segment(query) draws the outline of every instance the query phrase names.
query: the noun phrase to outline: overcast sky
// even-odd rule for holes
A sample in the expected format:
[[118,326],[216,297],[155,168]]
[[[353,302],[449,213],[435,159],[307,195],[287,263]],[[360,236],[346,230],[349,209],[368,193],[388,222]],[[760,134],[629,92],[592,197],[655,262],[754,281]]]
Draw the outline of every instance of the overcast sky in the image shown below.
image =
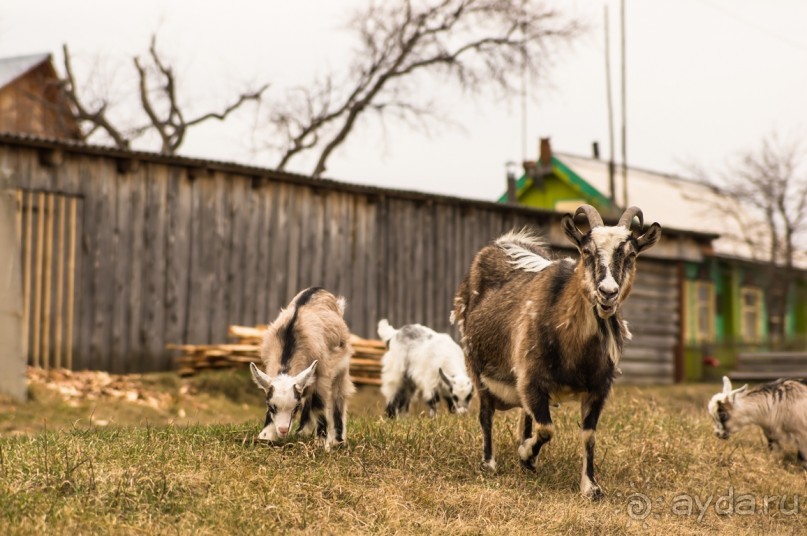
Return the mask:
[[[789,137],[807,133],[807,2],[794,0],[627,0],[627,70],[628,162],[632,165],[669,173],[686,174],[686,166],[694,162],[712,170],[719,169],[732,154],[755,146],[763,136],[775,130]],[[78,0],[2,0],[0,7],[0,57],[51,51],[60,70],[62,43],[69,44],[79,79],[106,83],[121,92],[132,75],[132,55],[146,55],[151,34],[158,32],[158,47],[177,70],[184,100],[203,109],[221,106],[247,84],[270,83],[277,94],[346,63],[353,42],[344,25],[351,10],[366,0],[321,1],[199,1],[141,0],[137,2]],[[423,86],[424,94],[439,103],[441,112],[459,125],[436,127],[427,135],[393,123],[384,130],[370,120],[331,159],[327,176],[340,180],[486,199],[496,198],[504,189],[505,162],[523,158],[520,99],[470,98],[444,85]],[[602,154],[608,155],[603,29],[603,5],[611,5],[612,75],[619,140],[619,2],[579,1],[554,2],[587,22],[590,30],[557,58],[545,78],[532,84],[528,113],[527,158],[536,158],[538,137],[550,136],[555,151],[590,155],[592,141],[599,140]],[[211,124],[189,134],[182,155],[269,165],[273,160],[256,160],[251,132],[255,117],[254,107],[226,124]],[[301,162],[293,171],[311,172],[311,162]]]

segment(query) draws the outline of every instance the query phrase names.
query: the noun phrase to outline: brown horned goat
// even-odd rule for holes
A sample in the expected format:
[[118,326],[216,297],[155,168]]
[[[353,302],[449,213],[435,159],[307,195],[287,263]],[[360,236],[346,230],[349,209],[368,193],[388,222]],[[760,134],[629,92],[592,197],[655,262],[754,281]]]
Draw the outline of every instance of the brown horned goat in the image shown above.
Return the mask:
[[605,226],[595,208],[584,204],[575,212],[587,216],[590,230],[584,234],[576,227],[573,215],[565,214],[561,221],[563,232],[579,251],[579,259],[553,260],[539,239],[525,231],[508,233],[478,252],[466,277],[458,288],[451,320],[459,325],[468,366],[479,394],[485,465],[495,470],[491,437],[494,411],[522,407],[522,442],[518,451],[523,466],[534,471],[539,449],[554,436],[549,405],[568,399],[580,400],[582,417],[583,467],[580,491],[589,498],[601,498],[602,492],[595,480],[593,464],[596,426],[613,381],[625,338],[631,338],[619,308],[630,292],[636,269],[636,256],[656,244],[662,233],[656,222],[643,234],[631,232],[631,223],[636,216],[642,229],[642,211],[635,207],[627,209],[616,226]]
[[264,335],[261,353],[265,373],[251,363],[252,379],[265,392],[267,409],[264,426],[259,436],[262,440],[273,441],[287,436],[298,412],[300,412],[300,420],[297,432],[301,434],[312,434],[316,428],[317,435],[325,438],[326,449],[345,440],[347,398],[355,391],[349,376],[349,363],[352,352],[349,330],[343,318],[345,301],[318,287],[312,287],[299,293],[267,329]]

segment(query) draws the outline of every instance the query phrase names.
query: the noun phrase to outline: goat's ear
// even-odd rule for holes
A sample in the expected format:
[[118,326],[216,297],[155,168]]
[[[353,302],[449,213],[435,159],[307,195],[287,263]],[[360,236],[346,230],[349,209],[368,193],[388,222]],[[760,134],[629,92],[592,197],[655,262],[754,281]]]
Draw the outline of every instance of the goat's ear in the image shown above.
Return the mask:
[[563,231],[570,241],[580,248],[582,244],[583,235],[577,227],[571,214],[565,214],[561,220],[561,226]]
[[260,389],[264,390],[268,394],[272,388],[271,382],[271,378],[266,374],[259,369],[255,364],[251,362],[250,365],[250,369],[252,376],[253,380]]
[[731,382],[730,380],[727,376],[723,376],[723,394],[729,394],[732,390]]
[[745,385],[733,392],[733,395],[736,395],[744,392],[748,389],[748,385],[747,384]]
[[442,368],[439,368],[438,371],[442,381],[449,387],[453,386],[450,380],[447,375],[443,372]]
[[315,372],[317,367],[318,361],[315,360],[310,366],[300,373],[295,377],[295,385],[301,390],[313,385],[316,380]]
[[647,231],[637,239],[638,247],[638,252],[641,252],[655,245],[661,237],[661,226],[657,223],[653,223]]

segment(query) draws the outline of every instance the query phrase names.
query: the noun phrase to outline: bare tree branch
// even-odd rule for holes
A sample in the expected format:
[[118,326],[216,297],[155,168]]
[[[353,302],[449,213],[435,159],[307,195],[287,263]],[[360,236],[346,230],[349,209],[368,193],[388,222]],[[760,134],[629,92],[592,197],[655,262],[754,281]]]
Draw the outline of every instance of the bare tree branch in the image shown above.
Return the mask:
[[[744,231],[749,231],[748,243],[751,250],[764,258],[768,268],[765,279],[766,299],[769,315],[769,329],[775,345],[784,340],[785,318],[787,307],[787,296],[794,278],[794,267],[807,235],[807,150],[797,141],[783,141],[774,133],[763,139],[759,148],[742,154],[721,173],[719,181],[711,181],[729,203],[718,209],[724,216],[736,219]],[[752,236],[752,226],[755,221],[762,224],[765,231]]]
[[[152,131],[156,132],[160,140],[161,147],[160,151],[165,154],[175,154],[184,142],[188,129],[205,122],[212,120],[224,121],[228,116],[250,101],[260,101],[269,85],[264,85],[257,90],[244,92],[233,102],[220,111],[202,113],[187,121],[177,96],[177,82],[172,68],[162,60],[157,50],[155,34],[149,46],[150,63],[144,63],[136,56],[133,61],[138,78],[137,84],[140,106],[147,119],[142,125],[129,127],[125,130],[115,126],[107,116],[107,100],[103,101],[96,111],[91,110],[83,104],[79,98],[68,50],[65,44],[64,49],[66,78],[63,82],[66,95],[75,109],[76,118],[83,127],[85,139],[98,131],[103,131],[111,138],[118,148],[129,149],[133,140]],[[150,80],[153,76],[157,81],[157,87],[151,87]]]
[[62,82],[62,86],[69,101],[74,108],[76,118],[80,126],[84,123],[90,123],[90,130],[83,135],[85,139],[97,130],[102,129],[108,134],[118,148],[123,149],[129,149],[130,144],[130,140],[110,122],[106,115],[107,105],[105,101],[94,111],[92,111],[84,105],[78,95],[77,87],[73,71],[71,57],[67,45],[63,44],[64,65],[66,77]]
[[312,114],[301,114],[299,106],[280,103],[274,108],[285,110],[285,114],[274,114],[269,121],[283,140],[279,168],[284,169],[292,157],[304,151],[316,149],[319,153],[312,175],[319,178],[325,171],[329,158],[349,137],[361,117],[370,110],[378,113],[406,110],[410,119],[427,108],[417,104],[414,89],[422,76],[438,76],[472,93],[479,93],[488,88],[497,88],[507,93],[515,91],[513,74],[527,70],[533,75],[552,58],[552,46],[569,41],[581,31],[581,25],[536,2],[527,0],[444,0],[428,5],[414,5],[408,0],[397,0],[369,6],[355,14],[351,22],[358,35],[358,46],[343,87],[344,96],[339,100],[336,95],[341,92],[332,86],[304,92]]
[[173,70],[162,61],[156,49],[156,36],[152,36],[151,44],[149,48],[151,59],[162,82],[157,91],[157,97],[167,103],[168,111],[164,118],[160,118],[152,102],[147,80],[148,72],[141,64],[138,58],[134,58],[134,63],[139,75],[140,96],[142,107],[148,116],[152,126],[159,134],[162,144],[161,152],[173,155],[183,142],[188,128],[213,119],[222,121],[246,102],[259,100],[269,85],[265,85],[255,91],[241,94],[236,101],[228,106],[222,112],[208,112],[190,120],[186,120],[177,99],[176,82]]

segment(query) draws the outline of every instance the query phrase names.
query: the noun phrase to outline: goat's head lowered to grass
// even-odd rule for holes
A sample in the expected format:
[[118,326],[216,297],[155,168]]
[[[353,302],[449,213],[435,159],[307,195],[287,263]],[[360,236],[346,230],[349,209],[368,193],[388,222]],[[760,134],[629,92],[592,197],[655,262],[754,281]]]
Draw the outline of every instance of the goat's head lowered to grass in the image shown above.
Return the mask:
[[[575,244],[580,253],[582,262],[578,267],[585,271],[584,278],[585,292],[601,318],[606,319],[613,315],[628,295],[631,289],[636,270],[635,258],[638,254],[656,244],[661,235],[661,226],[654,222],[645,233],[640,235],[643,224],[642,211],[637,207],[631,207],[626,210],[616,226],[606,226],[596,209],[589,205],[581,205],[573,215],[567,214],[563,216],[561,223],[564,232],[571,242]],[[590,230],[584,234],[574,223],[574,218],[581,214],[585,215],[588,221]],[[634,217],[639,220],[638,232],[632,232],[631,227]]]
[[473,384],[465,372],[455,375],[447,375],[441,368],[438,369],[439,375],[453,403],[453,410],[458,414],[464,414],[468,412],[473,397],[474,391]]
[[715,436],[721,439],[728,439],[731,434],[734,430],[730,421],[736,398],[738,395],[747,391],[749,385],[744,385],[737,389],[732,389],[730,378],[723,376],[723,389],[721,393],[715,394],[709,402],[707,407],[713,422]]
[[318,361],[314,361],[310,366],[298,374],[293,376],[284,373],[272,378],[258,368],[254,363],[249,363],[253,379],[258,386],[265,392],[267,410],[264,426],[258,438],[264,440],[270,439],[269,429],[271,422],[275,425],[278,435],[282,438],[287,436],[297,414],[303,406],[303,394],[305,389],[313,385],[316,379],[315,374]]

